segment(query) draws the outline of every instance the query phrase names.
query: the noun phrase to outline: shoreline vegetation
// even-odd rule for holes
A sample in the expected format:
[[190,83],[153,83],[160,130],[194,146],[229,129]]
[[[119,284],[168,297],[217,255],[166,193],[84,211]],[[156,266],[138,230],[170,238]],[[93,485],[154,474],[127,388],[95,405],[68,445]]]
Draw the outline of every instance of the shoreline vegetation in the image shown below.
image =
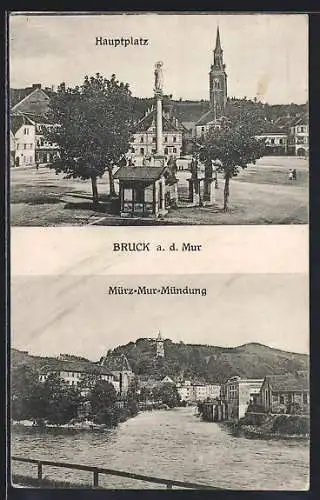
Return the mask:
[[259,421],[254,418],[252,414],[249,413],[237,422],[227,421],[219,422],[223,427],[227,427],[234,437],[245,437],[250,439],[279,440],[294,440],[307,441],[310,439],[309,416],[305,415],[292,415],[288,414],[270,415],[263,415],[264,418]]

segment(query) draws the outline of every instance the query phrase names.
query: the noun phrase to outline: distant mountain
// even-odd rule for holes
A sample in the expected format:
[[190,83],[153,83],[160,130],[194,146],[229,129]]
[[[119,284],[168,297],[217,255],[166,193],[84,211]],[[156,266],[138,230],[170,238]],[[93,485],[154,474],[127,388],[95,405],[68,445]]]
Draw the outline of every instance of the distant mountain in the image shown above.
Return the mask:
[[125,354],[134,372],[138,375],[144,377],[152,376],[158,378],[168,375],[172,378],[190,378],[194,380],[210,382],[221,382],[230,376],[237,375],[246,378],[262,378],[266,375],[292,373],[308,370],[308,356],[304,354],[293,353],[276,349],[257,343],[250,343],[231,348],[204,345],[184,344],[183,342],[175,343],[170,340],[164,340],[165,358],[157,359],[155,355],[156,351],[156,341],[151,339],[142,338],[108,351],[106,357],[106,365],[111,357]]

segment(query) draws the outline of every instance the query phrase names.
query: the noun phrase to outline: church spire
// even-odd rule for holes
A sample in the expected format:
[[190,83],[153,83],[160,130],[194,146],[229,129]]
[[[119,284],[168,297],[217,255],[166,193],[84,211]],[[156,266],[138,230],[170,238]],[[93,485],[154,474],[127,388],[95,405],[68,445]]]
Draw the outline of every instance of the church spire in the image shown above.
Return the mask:
[[215,51],[220,51],[222,50],[221,47],[220,37],[219,26],[217,26],[216,43]]
[[219,118],[223,113],[224,109],[226,105],[227,97],[227,77],[225,69],[225,65],[223,59],[223,51],[221,46],[220,33],[219,26],[217,26],[216,37],[216,43],[214,51],[214,60],[209,75],[209,85],[210,107],[213,113],[214,119]]

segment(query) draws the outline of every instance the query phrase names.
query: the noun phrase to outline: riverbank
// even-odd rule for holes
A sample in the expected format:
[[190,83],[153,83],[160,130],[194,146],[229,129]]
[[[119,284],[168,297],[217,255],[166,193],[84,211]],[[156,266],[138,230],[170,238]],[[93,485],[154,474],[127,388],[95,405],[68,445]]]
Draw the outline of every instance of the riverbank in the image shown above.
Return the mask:
[[237,422],[221,422],[221,424],[229,429],[232,434],[237,437],[245,437],[253,439],[278,440],[293,440],[306,441],[310,439],[310,430],[309,417],[305,415],[289,415],[285,414],[281,415],[269,415],[259,414],[260,418],[256,418],[258,414],[250,414],[250,413]]
[[[263,440],[240,438],[234,436],[215,423],[203,422],[194,415],[194,407],[167,410],[141,412],[134,418],[104,432],[65,430],[49,428],[44,429],[20,428],[11,428],[11,452],[12,456],[43,460],[83,464],[94,467],[108,468],[151,476],[209,485],[215,487],[240,490],[301,490],[308,489],[309,482],[309,447],[306,442],[297,441],[294,445],[290,441],[280,440]],[[73,483],[79,488],[85,487],[93,481],[92,473],[79,470],[70,470],[43,466],[43,479]],[[154,484],[136,480],[108,475],[99,475],[99,486],[105,489],[155,489]],[[12,474],[37,477],[37,465],[12,461]]]

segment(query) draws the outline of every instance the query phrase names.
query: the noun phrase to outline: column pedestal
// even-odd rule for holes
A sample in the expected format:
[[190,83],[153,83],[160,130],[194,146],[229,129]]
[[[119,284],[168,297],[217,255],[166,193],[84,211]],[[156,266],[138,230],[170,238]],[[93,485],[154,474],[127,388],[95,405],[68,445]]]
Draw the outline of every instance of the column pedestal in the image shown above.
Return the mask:
[[212,178],[210,179],[204,179],[204,185],[203,204],[204,206],[213,205],[215,202],[215,196],[213,180]]

